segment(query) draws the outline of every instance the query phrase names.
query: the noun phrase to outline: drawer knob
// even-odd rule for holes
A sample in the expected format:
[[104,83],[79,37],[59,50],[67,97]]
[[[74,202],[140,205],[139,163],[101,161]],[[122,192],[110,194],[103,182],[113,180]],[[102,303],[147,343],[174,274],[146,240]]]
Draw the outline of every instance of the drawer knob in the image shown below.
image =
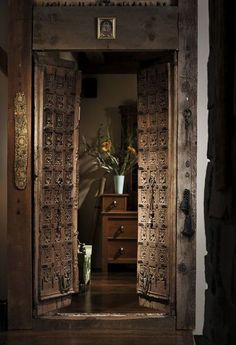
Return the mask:
[[113,208],[114,207],[117,207],[117,201],[115,199],[112,203]]
[[122,246],[119,250],[120,255],[123,255],[125,252],[124,248]]
[[124,226],[122,224],[120,227],[120,232],[123,233],[124,231]]

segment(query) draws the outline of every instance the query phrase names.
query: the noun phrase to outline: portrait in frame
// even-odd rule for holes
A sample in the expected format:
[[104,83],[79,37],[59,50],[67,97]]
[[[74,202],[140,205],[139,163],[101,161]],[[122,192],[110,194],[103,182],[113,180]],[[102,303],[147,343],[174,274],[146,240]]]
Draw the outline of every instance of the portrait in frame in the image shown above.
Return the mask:
[[97,39],[115,39],[116,37],[116,18],[112,17],[98,17],[97,20]]

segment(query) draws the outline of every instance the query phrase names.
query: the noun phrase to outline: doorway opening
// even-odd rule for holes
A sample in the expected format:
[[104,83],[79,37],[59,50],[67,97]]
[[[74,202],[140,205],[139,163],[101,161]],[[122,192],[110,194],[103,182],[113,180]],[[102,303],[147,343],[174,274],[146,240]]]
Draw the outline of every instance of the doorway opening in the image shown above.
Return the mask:
[[[44,188],[42,200],[46,200],[42,210],[49,224],[50,216],[55,216],[54,236],[49,236],[40,244],[36,238],[36,248],[39,244],[39,280],[42,284],[39,289],[46,287],[40,299],[44,301],[49,298],[65,297],[72,293],[70,304],[57,309],[57,315],[71,314],[146,313],[170,316],[175,315],[175,245],[176,229],[174,220],[176,215],[175,202],[175,159],[176,121],[174,84],[175,76],[173,52],[164,51],[160,52],[81,52],[75,54],[82,76],[79,90],[80,110],[79,133],[68,129],[67,124],[71,125],[68,114],[64,115],[62,110],[65,106],[63,99],[62,84],[70,79],[55,70],[55,62],[53,69],[49,69],[43,87],[46,91],[45,101],[50,105],[44,106],[42,123],[49,121],[43,128],[43,150],[42,167],[45,161],[44,175],[52,172],[54,186],[50,192],[50,180]],[[138,161],[126,175],[123,194],[115,193],[112,174],[104,174],[104,170],[95,163],[95,159],[84,153],[83,135],[89,143],[94,142],[101,124],[109,128],[113,145],[117,147],[129,146],[137,152]],[[80,137],[79,171],[80,171],[79,205],[78,216],[71,210],[69,193],[73,193],[73,172],[76,156],[73,144],[76,135]],[[79,218],[74,224],[78,223],[78,263],[69,254],[75,240],[68,232],[69,218]],[[63,270],[59,267],[52,284],[47,269],[51,262],[54,271],[54,259],[60,260],[59,254],[66,248]],[[78,264],[80,285],[79,291],[70,289],[72,267],[75,272]],[[53,109],[53,91],[60,105],[61,109]],[[56,74],[58,90],[49,90]],[[48,224],[41,224],[44,232],[49,231]],[[55,289],[58,283],[58,292],[54,294],[48,291]],[[57,252],[55,248],[60,245],[61,240],[65,241]],[[55,241],[51,249],[49,245],[50,240]],[[127,139],[131,134],[132,147]],[[87,265],[91,251],[91,265]],[[50,195],[55,197],[52,203]],[[66,97],[72,99],[65,91]],[[68,157],[72,158],[71,165]],[[45,199],[45,192],[49,196]],[[72,276],[75,281],[76,274]]]
[[[79,220],[79,241],[86,244],[85,249],[89,250],[88,244],[92,246],[91,270],[91,279],[82,276],[86,273],[81,266],[80,275],[82,283],[81,288],[82,292],[73,298],[72,304],[68,309],[72,312],[99,313],[127,313],[140,311],[136,289],[137,255],[137,166],[133,166],[125,175],[124,194],[118,195],[114,191],[113,173],[108,173],[97,164],[95,158],[82,153],[80,161],[80,197]],[[111,153],[116,158],[122,153],[126,154],[125,150],[121,153],[128,137],[132,136],[132,145],[137,151],[137,74],[119,65],[119,59],[116,53],[105,54],[99,53],[100,60],[93,61],[86,53],[81,53],[79,58],[81,62],[82,80],[80,128],[81,151],[83,151],[83,136],[92,144],[96,141],[99,127],[102,130],[101,141],[107,140],[102,136],[107,134],[108,128],[112,146]],[[111,163],[105,152],[104,154],[107,163]],[[103,240],[107,235],[109,239]],[[104,213],[109,212],[109,217]],[[84,255],[79,254],[79,259]],[[104,234],[107,230],[110,234]]]

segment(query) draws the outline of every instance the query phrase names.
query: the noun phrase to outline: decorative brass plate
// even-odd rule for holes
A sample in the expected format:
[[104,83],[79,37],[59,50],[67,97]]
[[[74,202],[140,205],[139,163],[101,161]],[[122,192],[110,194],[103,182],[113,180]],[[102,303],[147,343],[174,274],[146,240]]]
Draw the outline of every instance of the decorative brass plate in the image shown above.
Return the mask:
[[26,188],[27,180],[27,174],[28,152],[28,127],[26,109],[26,101],[24,92],[17,92],[14,101],[15,130],[15,159],[14,164],[15,180],[15,184],[18,189],[22,190]]

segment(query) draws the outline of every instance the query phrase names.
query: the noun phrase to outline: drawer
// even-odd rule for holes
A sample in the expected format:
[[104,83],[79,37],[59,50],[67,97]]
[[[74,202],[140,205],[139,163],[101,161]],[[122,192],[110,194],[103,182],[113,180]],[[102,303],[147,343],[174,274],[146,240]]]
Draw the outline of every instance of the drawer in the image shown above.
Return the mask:
[[119,239],[127,238],[131,238],[136,239],[137,237],[138,226],[137,223],[137,219],[133,218],[121,217],[118,218],[114,217],[110,218],[109,216],[107,224],[107,229],[106,234],[108,238]]
[[137,244],[136,240],[108,240],[108,253],[107,251],[108,257],[108,261],[111,262],[136,262],[137,258]]
[[127,207],[127,199],[128,195],[126,194],[120,194],[122,195],[116,194],[104,194],[106,195],[102,195],[102,211],[105,212],[111,212],[122,211],[126,211]]

